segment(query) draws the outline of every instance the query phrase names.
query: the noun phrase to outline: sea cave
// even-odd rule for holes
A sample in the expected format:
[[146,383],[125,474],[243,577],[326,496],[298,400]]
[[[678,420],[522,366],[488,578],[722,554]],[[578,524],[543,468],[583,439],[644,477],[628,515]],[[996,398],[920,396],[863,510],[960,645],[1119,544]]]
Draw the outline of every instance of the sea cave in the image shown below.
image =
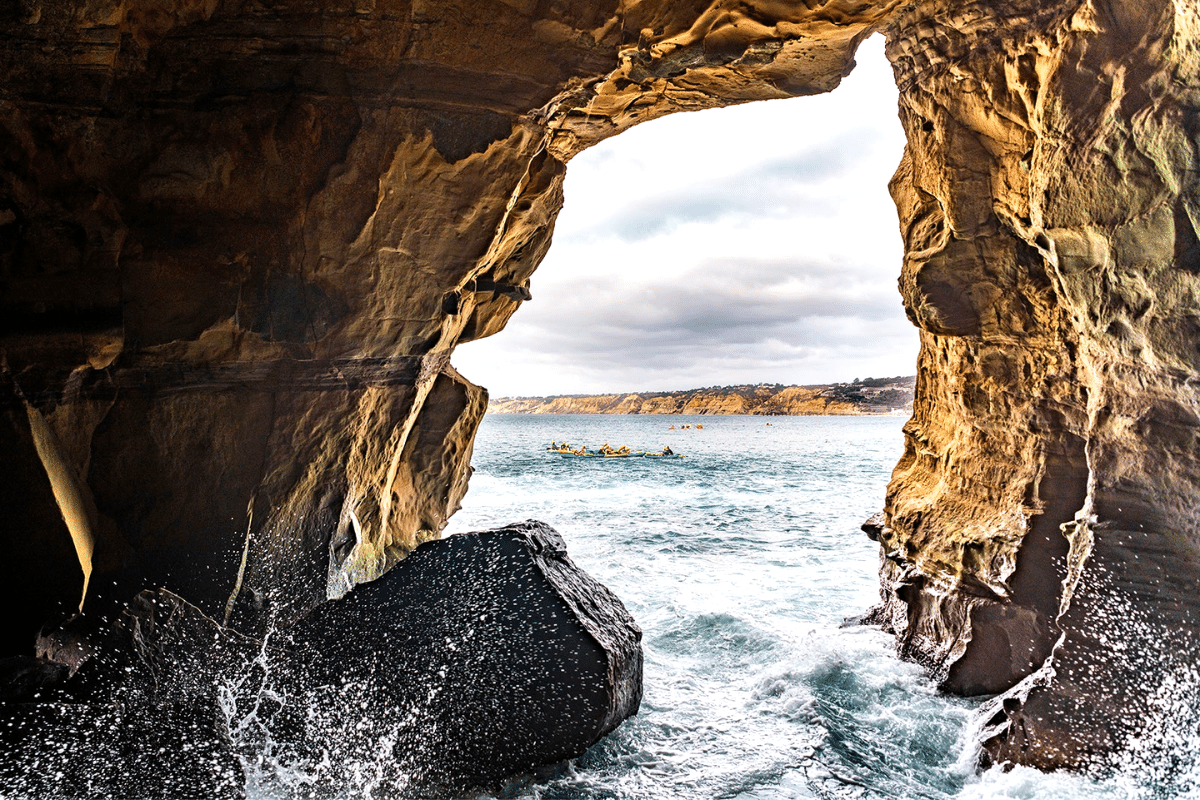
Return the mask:
[[[1,640],[9,700],[91,657],[61,620],[110,618],[160,586],[245,645],[266,597],[278,624],[294,625],[328,601],[394,572],[420,544],[436,540],[467,491],[472,443],[488,394],[449,365],[455,346],[497,333],[529,297],[528,281],[549,248],[568,160],[594,143],[667,113],[836,91],[863,39],[880,32],[895,76],[907,146],[890,184],[904,241],[900,294],[922,340],[913,413],[873,536],[881,547],[881,625],[950,693],[996,695],[981,754],[983,763],[1084,771],[1143,739],[1162,721],[1160,683],[1195,669],[1200,479],[1200,203],[1197,199],[1200,13],[1184,0],[1020,0],[600,2],[362,0],[335,4],[20,0],[0,12],[0,395],[0,507],[3,511],[0,599],[9,623]],[[538,559],[556,546],[530,544]]]

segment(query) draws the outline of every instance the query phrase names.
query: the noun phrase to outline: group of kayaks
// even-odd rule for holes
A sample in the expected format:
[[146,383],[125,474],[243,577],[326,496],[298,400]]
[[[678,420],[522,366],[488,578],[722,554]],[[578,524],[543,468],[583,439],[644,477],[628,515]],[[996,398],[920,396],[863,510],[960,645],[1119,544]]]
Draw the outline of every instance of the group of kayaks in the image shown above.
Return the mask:
[[665,447],[660,451],[634,451],[624,446],[616,449],[611,448],[606,444],[594,450],[589,449],[585,446],[574,448],[570,444],[552,442],[547,451],[566,458],[663,458],[667,459],[684,458],[683,454],[674,453],[669,447]]

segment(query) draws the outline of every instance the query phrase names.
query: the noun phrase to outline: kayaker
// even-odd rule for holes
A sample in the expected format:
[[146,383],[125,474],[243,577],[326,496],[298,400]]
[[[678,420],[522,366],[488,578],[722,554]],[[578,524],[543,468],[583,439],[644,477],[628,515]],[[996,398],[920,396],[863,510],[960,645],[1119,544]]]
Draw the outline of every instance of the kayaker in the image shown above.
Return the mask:
[[673,455],[672,449],[668,446],[664,446],[662,453],[664,456],[668,456]]

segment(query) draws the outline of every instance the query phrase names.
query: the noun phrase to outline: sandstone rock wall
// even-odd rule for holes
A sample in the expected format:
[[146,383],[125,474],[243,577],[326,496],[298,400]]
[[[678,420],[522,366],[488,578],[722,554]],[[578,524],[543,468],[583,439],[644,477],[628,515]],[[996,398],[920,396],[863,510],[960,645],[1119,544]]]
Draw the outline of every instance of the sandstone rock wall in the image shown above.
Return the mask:
[[[217,614],[243,586],[272,591],[296,612],[383,570],[422,540],[436,536],[464,493],[473,429],[485,408],[485,394],[447,366],[454,342],[498,329],[528,291],[521,285],[546,248],[564,167],[545,153],[545,126],[528,117],[577,73],[602,71],[613,59],[600,46],[579,47],[548,19],[542,36],[528,36],[536,21],[518,8],[424,4],[184,3],[166,12],[154,4],[64,2],[5,7],[2,28],[4,186],[0,188],[5,434],[16,457],[6,464],[5,549],[29,556],[5,561],[5,608],[36,606],[27,628],[54,609],[80,605],[82,562],[95,573],[85,605],[124,599],[144,585],[167,584]],[[81,533],[66,530],[30,422],[43,419],[84,509]],[[581,5],[568,16],[585,30],[604,20]],[[79,559],[71,539],[84,540],[89,559]],[[29,629],[5,649],[23,648]]]
[[579,148],[641,120],[671,111],[830,89],[849,68],[855,44],[887,10],[841,1],[814,8],[565,2],[443,3],[401,0],[331,3],[200,0],[165,6],[133,0],[27,0],[0,9],[0,282],[4,464],[3,607],[24,621],[3,649],[22,652],[42,619],[58,610],[103,608],[149,585],[167,585],[216,615],[233,610],[239,596],[272,594],[287,617],[380,572],[443,527],[465,490],[473,432],[486,396],[447,365],[455,343],[495,333],[530,294],[527,279],[546,251],[559,205],[565,160]]
[[1197,346],[1196,122],[1197,18],[1189,3],[1063,3],[918,5],[894,18],[888,48],[901,90],[901,115],[910,143],[892,184],[907,245],[901,287],[910,316],[922,330],[919,384],[904,457],[889,488],[882,580],[894,603],[905,652],[930,664],[953,690],[974,694],[1002,691],[1029,677],[994,721],[991,756],[1044,767],[1073,766],[1124,746],[1137,721],[1153,714],[1150,695],[1162,675],[1190,668],[1198,654],[1193,616],[1197,549]]
[[922,338],[916,404],[880,531],[885,595],[905,653],[924,661],[956,692],[997,692],[1026,681],[996,719],[992,755],[1044,766],[1073,765],[1119,745],[1148,701],[1140,678],[1194,661],[1200,470],[1196,458],[1200,245],[1195,174],[1199,14],[1184,0],[777,2],[770,0],[577,0],[284,2],[96,0],[21,0],[0,9],[0,184],[0,608],[19,625],[2,650],[24,652],[40,622],[60,609],[96,610],[163,583],[217,616],[270,595],[288,617],[379,573],[441,528],[466,489],[471,441],[486,395],[448,366],[455,343],[496,333],[530,293],[529,277],[549,246],[566,160],[593,142],[663,113],[832,90],[851,67],[856,43],[882,29],[897,76],[909,149],[892,182],[906,244],[900,291]]

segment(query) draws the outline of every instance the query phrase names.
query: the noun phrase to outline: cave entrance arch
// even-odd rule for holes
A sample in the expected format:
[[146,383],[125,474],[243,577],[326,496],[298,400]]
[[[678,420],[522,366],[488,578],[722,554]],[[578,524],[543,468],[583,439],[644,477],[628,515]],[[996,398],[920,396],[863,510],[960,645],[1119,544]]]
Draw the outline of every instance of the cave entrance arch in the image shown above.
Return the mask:
[[[546,252],[566,161],[591,144],[643,120],[676,111],[830,91],[842,80],[863,37],[882,30],[896,74],[907,149],[894,183],[905,246],[900,292],[922,335],[917,402],[879,536],[894,571],[885,576],[910,654],[939,669],[969,662],[1006,665],[1009,679],[1030,671],[1048,647],[1054,662],[997,713],[994,755],[1041,767],[1076,766],[1120,747],[1159,707],[1145,680],[1195,663],[1200,501],[1197,278],[1200,274],[1195,119],[1200,23],[1183,0],[980,3],[819,2],[425,3],[385,0],[325,10],[302,4],[185,3],[153,15],[122,4],[21,3],[0,13],[4,70],[0,215],[3,530],[0,602],[16,623],[3,653],[23,653],[43,620],[82,602],[122,602],[147,585],[170,585],[216,615],[252,589],[275,590],[293,617],[353,582],[373,578],[438,531],[464,491],[470,440],[484,396],[447,364],[454,345],[498,331],[528,293],[523,284]],[[1108,646],[1114,625],[1131,647]]]
[[[856,70],[832,94],[669,116],[637,126],[572,158],[552,245],[527,286],[532,295],[501,333],[456,348],[452,363],[466,376],[496,396],[599,394],[628,410],[637,392],[738,384],[825,384],[859,377],[913,375],[917,336],[894,288],[902,253],[887,182],[903,153],[891,72],[878,37],[859,47]],[[728,734],[694,725],[711,714],[755,741],[755,767],[794,780],[808,762],[790,747],[816,727],[763,724],[771,715],[754,713],[753,682],[773,678],[785,703],[815,702],[843,708],[832,737],[863,737],[872,753],[885,741],[837,698],[800,674],[828,669],[811,649],[855,647],[836,638],[839,622],[878,603],[876,549],[857,527],[883,503],[887,474],[902,450],[901,418],[875,419],[878,442],[866,443],[867,432],[817,428],[804,433],[769,415],[740,419],[736,436],[725,417],[630,416],[645,425],[557,422],[557,414],[535,419],[484,419],[476,439],[472,486],[448,529],[462,533],[532,516],[560,529],[576,562],[608,584],[634,612],[645,633],[647,706],[602,752],[625,748],[676,751],[714,771],[664,766],[660,779],[712,785],[712,795],[728,792],[717,775],[730,760]],[[667,443],[690,458],[683,465],[715,471],[729,455],[696,449],[719,438],[758,455],[759,486],[711,481],[707,500],[694,471],[660,463],[647,470],[618,463],[601,472],[539,452],[553,439],[596,448],[602,441],[649,449]],[[835,346],[843,335],[851,364],[829,358],[801,373],[781,343]],[[845,680],[867,684],[870,675],[896,670],[886,647],[857,651]],[[630,786],[646,777],[598,755],[589,766],[589,781]],[[906,795],[894,765],[880,757],[869,785]],[[811,435],[827,441],[846,437],[840,461],[796,447]],[[822,495],[804,476],[809,472],[866,472],[827,481]],[[591,359],[604,364],[589,384],[571,384]],[[723,537],[731,537],[724,564],[705,561]],[[814,623],[811,594],[824,591],[824,619]],[[771,523],[747,509],[769,503],[779,516]],[[769,457],[773,447],[778,460],[804,462],[805,469],[788,472]],[[860,351],[885,348],[889,332],[904,342],[884,355]],[[897,772],[932,773],[934,764],[909,764]],[[819,625],[821,646],[797,645]],[[702,362],[691,374],[674,369],[689,357]],[[541,372],[525,371],[523,360],[552,362]],[[705,704],[717,684],[730,702]],[[741,491],[743,501],[716,506],[731,491]],[[722,159],[748,162],[722,172]],[[740,373],[722,372],[734,361],[746,365]],[[822,555],[839,566],[833,581]],[[696,509],[709,505],[711,519],[698,519]],[[779,606],[804,608],[802,613],[778,614]],[[796,497],[823,511],[805,513]],[[581,427],[597,438],[577,441]],[[808,576],[808,594],[795,586]],[[943,717],[960,714],[948,703]]]
[[528,285],[534,297],[509,321],[504,333],[457,347],[452,363],[495,397],[661,392],[718,385],[758,384],[813,385],[914,373],[918,338],[894,288],[903,251],[887,182],[903,154],[903,133],[891,111],[896,102],[894,82],[878,35],[859,47],[856,69],[834,93],[673,115],[648,122],[589,148],[570,161],[552,246]]
[[[1190,302],[1161,301],[1192,268],[1200,239],[1190,193],[1173,175],[1193,172],[1198,157],[1181,121],[1188,103],[1174,89],[1136,96],[1123,88],[1132,73],[1150,85],[1190,79],[1200,71],[1192,52],[1197,29],[1172,1],[1141,8],[1083,2],[1062,10],[1030,6],[1020,22],[983,13],[974,23],[924,7],[908,7],[886,24],[908,145],[893,185],[906,249],[900,287],[910,316],[922,332],[918,400],[878,534],[888,566],[883,577],[903,653],[925,664],[948,688],[969,694],[1007,692],[988,723],[986,757],[1048,768],[1079,767],[1131,744],[1145,749],[1166,704],[1175,712],[1188,704],[1154,697],[1148,674],[1186,675],[1199,650],[1186,591],[1155,578],[1177,559],[1193,564],[1198,546],[1191,524],[1167,520],[1163,506],[1193,509],[1200,472],[1191,459],[1168,458],[1177,475],[1153,466],[1178,434],[1189,440],[1200,424],[1192,382],[1198,373]],[[589,99],[562,115],[566,155],[632,109],[620,96],[629,83],[599,84]],[[679,110],[709,85],[686,69],[667,81],[659,105]],[[653,28],[625,76],[674,49],[653,52]],[[737,77],[722,87],[725,98],[745,99]],[[1111,625],[1137,647],[1111,649]],[[1139,712],[1122,711],[1127,693]],[[1155,759],[1172,760],[1159,746]]]

